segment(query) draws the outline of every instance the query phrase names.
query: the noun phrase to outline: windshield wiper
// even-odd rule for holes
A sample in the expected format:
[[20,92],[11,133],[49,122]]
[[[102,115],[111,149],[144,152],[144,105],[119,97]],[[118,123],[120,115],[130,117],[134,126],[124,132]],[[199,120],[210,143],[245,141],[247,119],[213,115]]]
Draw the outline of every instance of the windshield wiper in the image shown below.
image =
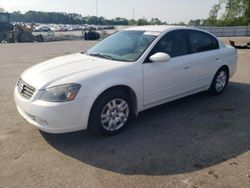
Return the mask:
[[98,57],[108,59],[113,60],[115,59],[111,56],[106,54],[98,53],[94,53],[90,54],[88,53],[87,55]]

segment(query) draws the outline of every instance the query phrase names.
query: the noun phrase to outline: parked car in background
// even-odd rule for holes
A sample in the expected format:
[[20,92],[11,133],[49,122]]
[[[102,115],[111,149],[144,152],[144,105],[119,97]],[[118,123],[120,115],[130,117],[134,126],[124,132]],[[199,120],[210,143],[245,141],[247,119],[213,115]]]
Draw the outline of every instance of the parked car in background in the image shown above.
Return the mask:
[[105,25],[99,26],[101,25],[90,25],[86,24],[82,25],[77,24],[73,25],[69,24],[51,24],[33,23],[28,23],[16,22],[18,23],[13,23],[14,25],[17,24],[21,24],[26,26],[27,27],[35,26],[33,31],[36,32],[47,32],[51,31],[56,32],[76,31],[87,30],[97,31],[98,30],[100,31],[105,30],[115,30],[115,27],[113,26]]
[[89,128],[96,133],[104,135],[114,135],[123,130],[128,124],[129,120],[143,110],[199,92],[207,91],[216,96],[223,92],[231,76],[235,73],[237,65],[237,53],[235,48],[225,45],[213,35],[205,31],[187,27],[165,26],[146,26],[132,28],[116,33],[105,39],[89,50],[84,53],[79,53],[56,58],[34,66],[22,73],[16,85],[14,93],[17,108],[20,114],[29,122],[45,132],[54,133],[62,133],[80,130]]

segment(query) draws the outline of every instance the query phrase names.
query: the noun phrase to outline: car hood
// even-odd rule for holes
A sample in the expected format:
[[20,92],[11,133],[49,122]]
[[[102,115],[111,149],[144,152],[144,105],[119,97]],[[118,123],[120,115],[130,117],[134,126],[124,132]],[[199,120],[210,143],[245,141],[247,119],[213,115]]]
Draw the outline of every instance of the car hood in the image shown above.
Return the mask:
[[93,71],[97,70],[106,70],[107,68],[111,68],[123,63],[99,58],[92,57],[79,53],[78,54],[74,54],[55,58],[36,65],[26,70],[21,76],[24,82],[37,89],[41,89],[45,88],[55,82],[59,80],[64,79],[73,75],[80,74],[83,76],[85,72]]

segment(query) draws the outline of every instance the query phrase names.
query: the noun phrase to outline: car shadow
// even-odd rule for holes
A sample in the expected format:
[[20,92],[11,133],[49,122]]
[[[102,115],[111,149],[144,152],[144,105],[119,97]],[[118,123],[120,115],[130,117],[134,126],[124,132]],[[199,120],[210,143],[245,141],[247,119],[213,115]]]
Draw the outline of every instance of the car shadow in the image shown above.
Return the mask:
[[201,93],[154,108],[141,113],[137,119],[133,120],[125,131],[118,135],[111,137],[97,137],[86,131],[56,135],[41,132],[46,141],[57,150],[82,162],[99,168],[119,173],[131,175],[137,174],[146,175],[165,175],[185,173],[194,171],[209,167],[236,157],[248,151],[250,147],[250,115],[250,85],[241,83],[231,82],[224,93],[222,95],[211,97],[205,93]]

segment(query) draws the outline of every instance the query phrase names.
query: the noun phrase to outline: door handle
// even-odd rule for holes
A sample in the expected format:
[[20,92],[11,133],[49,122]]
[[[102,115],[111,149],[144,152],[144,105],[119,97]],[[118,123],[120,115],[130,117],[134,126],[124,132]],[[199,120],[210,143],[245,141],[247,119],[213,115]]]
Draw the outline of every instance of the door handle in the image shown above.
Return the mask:
[[191,67],[189,66],[185,66],[184,69],[185,70],[189,69]]
[[218,57],[217,56],[216,61],[219,61],[220,59],[220,57]]

